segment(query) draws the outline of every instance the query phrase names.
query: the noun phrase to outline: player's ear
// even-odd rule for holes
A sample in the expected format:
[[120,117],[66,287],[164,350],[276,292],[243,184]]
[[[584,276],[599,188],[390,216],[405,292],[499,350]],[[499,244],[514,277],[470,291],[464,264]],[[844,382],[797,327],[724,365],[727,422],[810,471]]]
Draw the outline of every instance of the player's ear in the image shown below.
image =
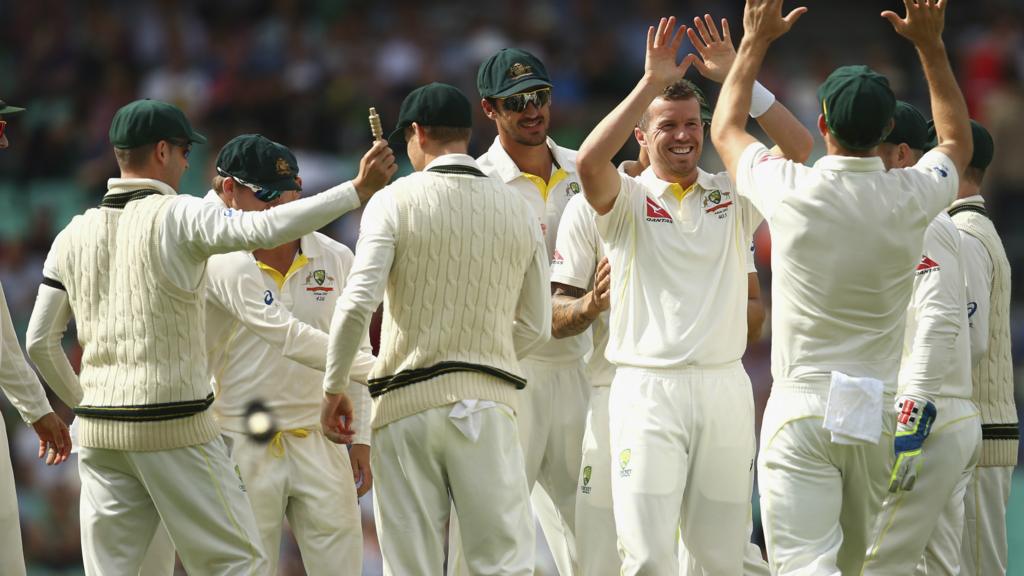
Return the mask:
[[819,114],[817,125],[820,133],[823,137],[828,133],[827,125],[823,114]]
[[497,113],[496,109],[494,105],[490,100],[486,98],[482,98],[480,102],[482,108],[485,114],[488,118],[493,120]]
[[634,136],[637,142],[641,147],[647,147],[646,139],[646,135],[642,129],[637,125],[634,129]]
[[425,128],[414,121],[411,125],[414,132],[414,136],[420,148],[422,149],[426,139],[426,133]]

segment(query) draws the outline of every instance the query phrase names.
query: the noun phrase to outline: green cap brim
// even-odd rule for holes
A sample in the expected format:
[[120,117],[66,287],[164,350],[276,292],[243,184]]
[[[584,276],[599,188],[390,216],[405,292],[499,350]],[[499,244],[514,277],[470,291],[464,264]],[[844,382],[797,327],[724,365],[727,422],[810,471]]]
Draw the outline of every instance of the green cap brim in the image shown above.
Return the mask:
[[534,88],[552,87],[552,84],[540,78],[528,78],[518,83],[514,84],[505,90],[490,97],[495,98],[505,98],[514,94],[523,92],[527,92]]
[[282,179],[266,183],[259,182],[254,184],[265,190],[271,190],[280,193],[296,190],[301,192],[301,188],[295,178],[284,178]]
[[402,148],[406,147],[405,130],[408,126],[400,126],[393,130],[388,137],[389,146],[393,149],[401,147]]
[[9,115],[18,113],[22,112],[26,109],[22,107],[10,106],[8,105],[0,109],[0,115]]
[[203,144],[207,143],[207,138],[199,132],[192,130],[189,140],[194,143]]

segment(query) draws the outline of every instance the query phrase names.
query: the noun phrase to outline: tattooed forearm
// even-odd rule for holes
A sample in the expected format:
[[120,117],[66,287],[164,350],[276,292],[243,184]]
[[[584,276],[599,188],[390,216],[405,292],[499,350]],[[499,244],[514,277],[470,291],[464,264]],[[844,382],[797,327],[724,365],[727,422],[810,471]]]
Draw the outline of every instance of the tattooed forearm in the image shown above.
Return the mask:
[[558,284],[552,297],[552,337],[557,338],[564,338],[580,334],[589,327],[598,314],[595,308],[591,303],[590,293],[582,289],[566,285]]

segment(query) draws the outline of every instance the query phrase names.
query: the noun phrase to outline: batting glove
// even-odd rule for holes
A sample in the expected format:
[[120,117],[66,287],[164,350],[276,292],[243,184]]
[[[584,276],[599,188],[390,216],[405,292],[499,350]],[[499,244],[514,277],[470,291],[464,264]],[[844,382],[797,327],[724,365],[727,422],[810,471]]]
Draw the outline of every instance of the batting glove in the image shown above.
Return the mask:
[[922,446],[929,434],[937,415],[937,409],[933,403],[920,397],[912,396],[900,396],[896,399],[897,421],[897,428],[894,440],[894,451],[896,459],[890,479],[889,492],[897,492],[901,490],[912,490],[922,461]]

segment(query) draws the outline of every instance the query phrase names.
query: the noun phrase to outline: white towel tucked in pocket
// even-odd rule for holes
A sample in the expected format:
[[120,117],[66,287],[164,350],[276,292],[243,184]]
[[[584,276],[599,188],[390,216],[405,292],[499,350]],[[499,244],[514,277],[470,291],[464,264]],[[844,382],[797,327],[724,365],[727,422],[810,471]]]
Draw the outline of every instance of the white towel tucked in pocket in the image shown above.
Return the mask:
[[853,445],[864,444],[878,444],[882,431],[882,403],[884,386],[881,380],[865,377],[853,377],[832,370],[829,393],[823,427],[831,432],[832,443]]

